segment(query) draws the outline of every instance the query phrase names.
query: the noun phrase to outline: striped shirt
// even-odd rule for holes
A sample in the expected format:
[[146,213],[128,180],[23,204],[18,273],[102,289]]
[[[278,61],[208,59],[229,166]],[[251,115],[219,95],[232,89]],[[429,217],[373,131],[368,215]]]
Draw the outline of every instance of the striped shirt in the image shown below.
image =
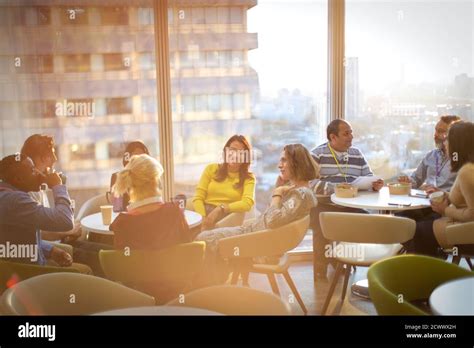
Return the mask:
[[312,181],[311,186],[314,192],[319,195],[331,195],[334,191],[334,184],[344,182],[350,183],[360,176],[369,176],[373,174],[366,160],[358,148],[350,147],[347,152],[341,153],[333,150],[339,164],[336,161],[327,143],[325,143],[311,150],[314,159],[320,165],[320,178]]

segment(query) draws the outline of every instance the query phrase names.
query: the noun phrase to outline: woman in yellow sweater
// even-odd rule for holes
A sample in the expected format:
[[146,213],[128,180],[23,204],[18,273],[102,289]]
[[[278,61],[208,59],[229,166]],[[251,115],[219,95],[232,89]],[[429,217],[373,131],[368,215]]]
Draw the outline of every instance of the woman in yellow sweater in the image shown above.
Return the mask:
[[249,170],[251,159],[251,148],[249,143],[245,137],[241,135],[233,135],[226,143],[223,150],[223,164],[214,163],[207,166],[202,175],[193,198],[194,210],[203,216],[202,230],[212,229],[218,221],[230,213],[250,211],[254,204],[255,188],[255,177]]
[[444,217],[435,221],[433,226],[435,238],[441,247],[446,248],[452,247],[447,243],[446,232],[446,226],[454,223],[474,221],[474,123],[470,122],[459,122],[451,126],[448,135],[448,149],[450,157],[452,171],[458,173],[457,177],[450,192],[441,203],[432,203],[432,209]]

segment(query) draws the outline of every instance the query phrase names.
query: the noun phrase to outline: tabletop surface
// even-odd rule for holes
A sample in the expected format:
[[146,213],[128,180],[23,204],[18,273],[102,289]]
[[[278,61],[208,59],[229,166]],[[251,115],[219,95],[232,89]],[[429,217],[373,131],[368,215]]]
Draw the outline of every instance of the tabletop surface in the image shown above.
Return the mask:
[[[366,191],[359,191],[357,196],[352,198],[340,198],[333,194],[331,196],[331,201],[336,204],[343,206],[354,208],[379,210],[400,211],[417,209],[429,207],[430,205],[429,199],[425,198],[414,197],[406,195],[390,195],[388,187],[383,187],[380,192]],[[411,204],[408,207],[407,204]],[[393,205],[388,203],[393,203]]]
[[[101,213],[97,213],[84,217],[81,221],[81,225],[86,231],[93,232],[103,234],[113,235],[113,231],[109,231],[109,225],[104,225],[102,222],[102,218]],[[191,229],[199,225],[202,221],[202,216],[194,211],[189,210],[185,210],[185,217],[188,224]],[[117,217],[119,213],[112,212],[112,221]]]
[[145,315],[168,316],[185,316],[190,315],[194,316],[209,315],[223,315],[223,314],[212,311],[199,308],[186,307],[182,306],[147,306],[143,307],[137,307],[120,309],[102,312],[93,315]]
[[474,277],[468,277],[447,282],[437,287],[432,293],[429,300],[430,306],[434,314],[443,315],[474,315]]

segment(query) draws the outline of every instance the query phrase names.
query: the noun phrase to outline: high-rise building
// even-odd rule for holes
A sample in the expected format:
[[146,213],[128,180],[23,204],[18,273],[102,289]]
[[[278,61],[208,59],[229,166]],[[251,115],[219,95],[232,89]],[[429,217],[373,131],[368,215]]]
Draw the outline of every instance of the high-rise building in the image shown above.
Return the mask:
[[[154,15],[151,1],[132,2],[123,0],[105,1],[98,0],[72,1],[4,2],[0,3],[0,111],[1,129],[0,154],[5,155],[19,151],[24,140],[33,133],[47,133],[55,136],[59,158],[58,167],[68,174],[68,183],[71,189],[103,188],[108,185],[111,173],[121,168],[121,158],[125,142],[138,139],[146,143],[154,156],[158,155],[158,126],[156,91]],[[195,165],[208,161],[207,153],[220,151],[223,143],[219,137],[230,132],[252,135],[258,126],[251,114],[252,97],[258,89],[257,73],[249,67],[247,56],[249,50],[257,48],[257,34],[247,33],[246,10],[256,5],[256,1],[181,1],[171,2],[168,13],[169,25],[170,69],[172,92],[174,146],[177,182],[181,172],[193,170]]]

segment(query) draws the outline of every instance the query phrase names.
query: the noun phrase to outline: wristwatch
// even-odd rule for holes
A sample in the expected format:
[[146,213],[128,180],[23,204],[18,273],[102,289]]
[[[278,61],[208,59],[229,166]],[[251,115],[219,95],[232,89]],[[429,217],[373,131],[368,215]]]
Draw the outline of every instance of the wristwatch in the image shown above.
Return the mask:
[[219,207],[222,211],[224,214],[226,209],[224,204],[220,204]]

